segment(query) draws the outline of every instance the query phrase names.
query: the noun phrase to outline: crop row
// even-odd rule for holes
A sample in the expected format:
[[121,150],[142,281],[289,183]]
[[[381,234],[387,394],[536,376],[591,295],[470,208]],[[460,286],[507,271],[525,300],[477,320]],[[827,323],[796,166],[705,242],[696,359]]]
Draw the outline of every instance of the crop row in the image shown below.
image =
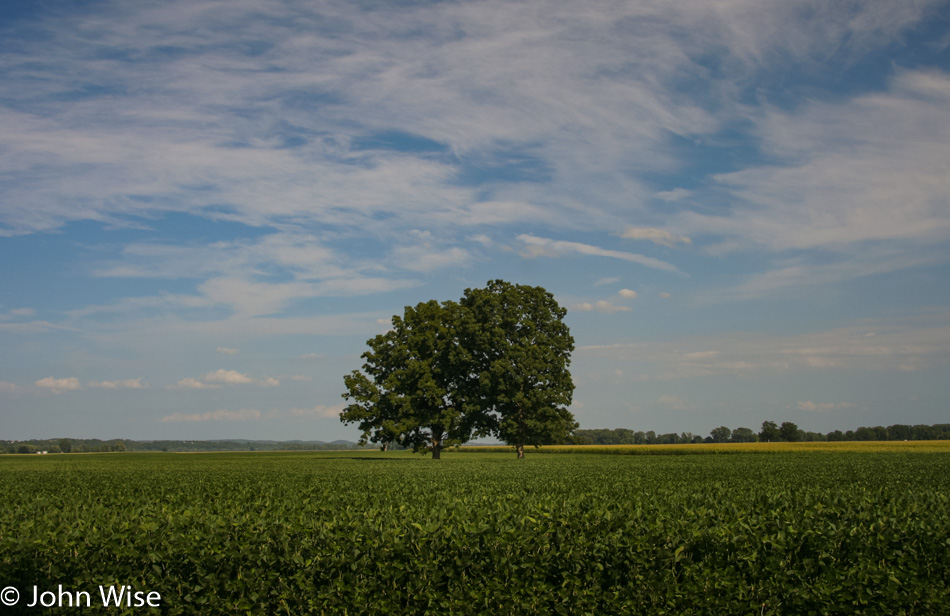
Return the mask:
[[450,455],[439,463],[404,454],[310,454],[98,455],[4,459],[0,467],[0,582],[3,586],[84,589],[115,583],[161,593],[163,614],[484,614],[548,613],[555,614],[933,614],[950,604],[950,479],[950,457],[942,454],[777,454],[773,456],[536,456],[522,462],[493,455]]

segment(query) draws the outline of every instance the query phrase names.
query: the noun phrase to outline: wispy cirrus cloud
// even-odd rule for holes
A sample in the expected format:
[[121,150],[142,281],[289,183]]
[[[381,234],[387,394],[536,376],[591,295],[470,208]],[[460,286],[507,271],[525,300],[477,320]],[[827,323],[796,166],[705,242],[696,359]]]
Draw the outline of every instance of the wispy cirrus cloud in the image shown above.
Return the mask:
[[813,102],[793,111],[769,109],[756,120],[764,149],[777,160],[776,164],[755,166],[715,177],[722,190],[738,204],[724,214],[685,212],[678,216],[677,226],[693,235],[720,236],[731,250],[751,250],[782,254],[782,258],[733,290],[727,290],[721,297],[748,298],[786,287],[829,285],[865,276],[948,261],[945,256],[930,248],[950,241],[950,212],[946,200],[950,185],[950,75],[938,70],[901,71],[890,80],[888,91],[862,95],[846,101]]
[[664,261],[638,254],[601,248],[587,244],[570,241],[556,240],[534,236],[526,234],[520,234],[517,239],[526,245],[521,255],[532,258],[539,257],[562,257],[567,255],[576,254],[605,257],[637,263],[648,267],[667,271],[678,272],[676,266]]
[[[847,50],[859,50],[924,18],[933,2],[898,8],[886,2],[845,3],[832,13],[815,1],[809,11],[792,10],[777,3],[695,2],[674,6],[557,3],[545,8],[499,3],[486,11],[469,4],[421,6],[381,5],[373,9],[335,2],[312,7],[233,2],[225,19],[208,2],[172,2],[157,8],[120,6],[75,20],[48,15],[45,26],[54,45],[18,39],[20,52],[2,63],[11,104],[0,119],[15,170],[24,178],[11,187],[28,198],[2,216],[8,234],[55,227],[73,218],[119,221],[135,212],[189,210],[259,225],[274,217],[374,225],[374,212],[392,214],[397,221],[423,212],[438,213],[446,203],[476,205],[478,193],[455,182],[470,157],[476,169],[482,151],[509,158],[514,150],[542,161],[559,194],[589,197],[587,175],[617,187],[630,182],[623,169],[631,160],[654,167],[672,162],[666,135],[708,134],[721,124],[705,103],[720,113],[730,90],[715,87],[699,57],[715,55],[729,76],[746,77],[768,69],[765,61],[779,51],[795,61],[816,60],[847,36]],[[395,129],[420,137],[426,148],[366,147],[364,137]],[[60,181],[41,190],[34,175],[21,173],[41,165],[58,168]],[[677,87],[684,78],[706,83],[708,100],[684,97]],[[815,19],[822,28],[794,27]],[[500,196],[511,192],[498,184],[492,192]],[[602,215],[613,217],[611,202]]]
[[620,235],[623,239],[645,240],[668,247],[672,247],[678,243],[687,244],[691,244],[692,240],[688,237],[674,234],[668,231],[656,228],[646,227],[635,227],[631,226],[626,228]]
[[[819,102],[791,112],[749,110],[741,84],[766,82],[775,69],[818,63],[833,51],[844,64],[927,18],[939,3],[924,1],[896,8],[891,2],[805,2],[806,8],[723,0],[672,5],[557,2],[545,8],[499,4],[381,5],[373,8],[335,2],[305,8],[282,2],[234,3],[225,19],[206,1],[131,8],[118,3],[78,19],[47,14],[43,25],[51,45],[6,32],[17,53],[4,56],[1,161],[11,175],[1,189],[0,235],[53,229],[80,218],[133,227],[163,213],[182,212],[259,227],[278,225],[284,230],[247,251],[333,289],[353,273],[352,261],[322,238],[304,238],[298,229],[328,226],[385,239],[404,266],[417,271],[457,265],[470,258],[458,245],[413,260],[415,247],[399,247],[396,238],[425,221],[430,228],[519,224],[540,220],[559,228],[628,229],[628,236],[666,246],[687,243],[692,236],[724,235],[780,250],[788,246],[820,246],[879,237],[945,237],[946,221],[925,204],[942,190],[945,135],[925,126],[945,126],[943,73],[908,70],[893,83],[893,96],[859,96],[851,105]],[[724,217],[698,213],[674,217],[672,230],[628,225],[653,194],[666,203],[704,197],[702,188],[651,191],[630,169],[669,170],[682,163],[669,135],[709,139],[729,123],[754,121],[765,151],[794,160],[772,167],[754,167],[717,176],[722,190],[756,207],[728,208]],[[110,276],[177,276],[234,279],[233,249],[137,245],[127,251],[137,262],[104,265],[98,273]],[[673,266],[650,257],[575,244],[532,244],[524,254],[600,254],[666,270]],[[897,168],[883,168],[877,145],[893,145]],[[857,204],[892,203],[896,193],[905,204],[898,213]],[[816,210],[820,203],[837,203],[829,226]],[[321,289],[280,287],[273,294],[298,292],[302,298]],[[862,136],[852,157],[853,135]]]

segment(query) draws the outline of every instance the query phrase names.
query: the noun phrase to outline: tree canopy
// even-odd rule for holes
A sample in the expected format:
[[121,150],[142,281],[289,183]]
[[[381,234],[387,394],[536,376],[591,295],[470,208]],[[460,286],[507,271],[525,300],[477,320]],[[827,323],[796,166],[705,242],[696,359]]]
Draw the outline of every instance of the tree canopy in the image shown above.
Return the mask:
[[344,397],[352,401],[341,414],[341,421],[358,424],[363,433],[361,442],[389,443],[396,442],[403,446],[432,452],[433,458],[438,459],[444,447],[462,443],[483,432],[479,416],[467,411],[466,401],[461,394],[464,386],[470,379],[471,363],[468,352],[459,342],[459,329],[463,322],[460,307],[456,302],[439,303],[434,300],[405,308],[403,317],[393,316],[391,330],[367,341],[370,349],[361,356],[365,359],[362,371],[354,371],[343,379],[348,390]]
[[360,442],[395,443],[421,451],[430,451],[436,459],[444,447],[491,434],[516,447],[519,457],[523,457],[525,446],[563,442],[577,425],[569,410],[574,386],[568,369],[574,344],[567,325],[562,322],[566,312],[545,289],[493,280],[483,289],[467,289],[460,302],[425,302],[405,309],[403,317],[393,316],[391,330],[369,340],[362,372],[357,370],[343,378],[348,391],[342,395],[350,402],[340,415],[343,423],[358,423],[363,433]]
[[525,445],[539,445],[563,442],[578,425],[567,407],[571,404],[574,385],[569,371],[570,355],[574,348],[574,340],[563,320],[566,312],[546,289],[493,280],[483,289],[467,289],[460,304],[469,310],[474,327],[467,331],[473,335],[467,341],[475,360],[479,379],[477,388],[483,411],[492,415],[494,433],[506,443],[515,446],[519,457],[523,457]]

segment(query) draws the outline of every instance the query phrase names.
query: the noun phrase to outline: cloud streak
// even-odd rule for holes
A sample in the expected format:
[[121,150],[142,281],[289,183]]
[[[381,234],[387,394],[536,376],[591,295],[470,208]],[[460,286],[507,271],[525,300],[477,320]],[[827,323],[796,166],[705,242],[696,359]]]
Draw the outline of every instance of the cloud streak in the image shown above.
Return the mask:
[[800,401],[796,404],[796,408],[801,411],[827,413],[835,410],[848,409],[854,408],[856,405],[848,402],[832,403],[816,403],[809,401]]
[[517,239],[526,245],[521,255],[529,258],[546,257],[561,257],[576,254],[604,257],[632,262],[651,268],[673,272],[678,272],[677,268],[672,264],[653,258],[638,254],[601,248],[583,243],[550,239],[524,234],[520,234]]
[[83,388],[78,378],[74,377],[61,378],[49,377],[35,381],[35,386],[55,394],[71,391],[76,391]]
[[224,409],[219,410],[192,414],[176,413],[162,417],[160,421],[164,423],[177,423],[184,422],[188,423],[201,422],[236,421],[253,421],[260,420],[263,416],[260,411],[253,409],[241,409],[236,411],[232,411]]
[[89,387],[92,388],[112,390],[125,389],[146,389],[148,384],[143,384],[141,378],[135,378],[137,379],[132,379],[96,382],[94,381],[88,383]]

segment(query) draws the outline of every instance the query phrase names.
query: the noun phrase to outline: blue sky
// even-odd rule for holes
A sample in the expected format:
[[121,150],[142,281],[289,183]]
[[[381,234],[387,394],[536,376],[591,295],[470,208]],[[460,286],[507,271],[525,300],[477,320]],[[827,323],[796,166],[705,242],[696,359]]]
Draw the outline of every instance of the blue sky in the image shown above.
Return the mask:
[[763,420],[792,421],[809,430],[949,421],[950,301],[950,2],[705,0],[604,2],[310,2],[286,0],[4,2],[0,19],[0,438],[82,437],[152,439],[356,439],[358,432],[338,422],[344,374],[360,366],[364,344],[409,303],[451,299],[494,278],[547,287],[566,308],[574,338],[575,415],[582,426],[703,433],[721,425],[758,428]]

